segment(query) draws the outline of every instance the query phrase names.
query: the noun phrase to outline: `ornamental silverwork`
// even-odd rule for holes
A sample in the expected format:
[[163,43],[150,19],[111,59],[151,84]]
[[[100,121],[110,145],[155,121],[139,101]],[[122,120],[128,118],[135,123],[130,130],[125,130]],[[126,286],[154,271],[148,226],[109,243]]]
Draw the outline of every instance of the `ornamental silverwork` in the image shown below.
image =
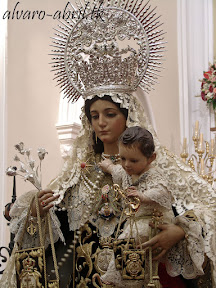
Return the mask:
[[[53,40],[52,67],[56,77],[58,84],[63,91],[66,97],[74,103],[81,96],[84,98],[109,91],[110,92],[129,94],[136,90],[138,86],[142,87],[147,93],[157,81],[158,77],[158,73],[161,69],[161,61],[164,51],[164,43],[163,30],[158,29],[162,24],[159,20],[160,16],[156,16],[156,14],[149,3],[142,0],[131,0],[127,1],[122,0],[118,1],[112,1],[101,2],[103,13],[103,17],[90,17],[92,8],[90,1],[86,11],[85,15],[81,20],[79,17],[71,19],[70,18],[58,25]],[[71,5],[70,9],[72,14],[76,9]],[[84,2],[80,1],[82,8],[86,7]]]
[[15,145],[16,150],[18,150],[19,154],[21,155],[20,157],[16,155],[15,154],[14,160],[20,164],[20,168],[13,167],[11,166],[6,169],[6,174],[9,176],[16,176],[16,175],[20,176],[25,180],[23,181],[28,181],[34,185],[38,190],[42,190],[42,184],[41,167],[41,163],[45,156],[45,155],[49,153],[43,148],[38,148],[38,157],[40,161],[39,165],[36,168],[35,164],[35,160],[32,159],[31,154],[31,149],[27,148],[27,149],[24,148],[24,144],[25,143],[21,142],[20,143]]

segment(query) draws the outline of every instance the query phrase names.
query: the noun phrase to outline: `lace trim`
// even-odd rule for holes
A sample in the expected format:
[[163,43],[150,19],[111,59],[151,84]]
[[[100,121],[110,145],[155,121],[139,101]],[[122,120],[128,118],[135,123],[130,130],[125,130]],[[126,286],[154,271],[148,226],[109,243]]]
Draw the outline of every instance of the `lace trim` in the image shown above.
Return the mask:
[[204,262],[204,242],[202,234],[202,228],[199,222],[192,221],[183,216],[179,216],[175,218],[175,223],[183,228],[188,238],[180,242],[168,251],[165,262],[167,271],[170,276],[174,277],[181,274],[184,278],[188,279],[192,279],[204,273],[202,266]]
[[[31,202],[32,197],[38,192],[36,191],[31,191],[27,193],[26,193],[18,198],[15,202],[11,209],[10,214],[11,218],[10,225],[11,234],[12,232],[15,236],[14,242],[19,242],[23,233],[23,231],[25,228],[26,219],[28,212],[29,206]],[[59,238],[64,242],[64,237],[61,231],[60,227],[60,223],[52,208],[49,212],[51,217],[51,223],[53,232],[53,236],[54,242],[57,242]],[[38,229],[37,227],[37,232],[32,236],[25,232],[22,243],[22,247],[27,249],[28,248],[40,246],[40,245]],[[47,230],[45,236],[45,247],[47,248],[50,243],[50,239],[48,229]]]
[[0,280],[0,287],[9,288],[17,288],[16,272],[15,265],[15,253],[18,249],[17,244],[15,244],[12,254],[9,259],[7,263],[7,265],[5,269],[1,279]]
[[[166,185],[166,181],[164,180],[162,175],[158,172],[156,167],[152,167],[146,172],[142,175],[141,175],[139,179],[143,178],[138,185],[137,190],[153,201],[164,207],[169,210],[171,209],[172,201],[171,193],[167,190]],[[121,165],[115,165],[112,170],[112,173],[113,183],[116,183],[122,185],[123,189],[125,189],[131,185],[132,185],[132,178],[128,175],[122,167]]]
[[[113,183],[120,185],[122,185],[124,175],[124,171],[121,165],[119,164],[115,164],[117,165],[113,166],[112,172],[111,176],[112,174]],[[127,187],[123,187],[124,189]]]

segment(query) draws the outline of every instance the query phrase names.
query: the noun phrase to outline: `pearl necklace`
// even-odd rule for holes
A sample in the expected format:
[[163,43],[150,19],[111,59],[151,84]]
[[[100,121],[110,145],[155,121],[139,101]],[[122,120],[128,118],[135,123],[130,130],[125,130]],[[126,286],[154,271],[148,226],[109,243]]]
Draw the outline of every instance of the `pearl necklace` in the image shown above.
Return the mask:
[[106,153],[102,152],[101,157],[103,160],[108,159],[110,159],[114,164],[120,161],[120,157],[119,153],[114,155],[104,154]]
[[[94,203],[93,199],[95,199],[95,197],[98,197],[98,192],[100,189],[100,183],[104,175],[104,174],[101,170],[97,170],[97,179],[94,184],[84,173],[80,175],[83,182],[83,183],[89,192],[89,195],[90,199],[89,204],[86,208],[86,210],[83,216],[84,223],[83,221],[79,226],[83,227],[89,216],[89,212],[92,210]],[[69,246],[66,253],[63,255],[58,263],[58,266],[62,266],[63,264],[73,251],[74,254],[75,252],[75,248],[78,240],[81,234],[81,231],[77,230],[79,231],[74,231],[74,238]],[[77,207],[82,204],[82,203],[81,199],[76,206],[74,205],[68,207],[69,210]],[[62,210],[66,210],[66,208],[64,207],[57,210],[61,211]]]

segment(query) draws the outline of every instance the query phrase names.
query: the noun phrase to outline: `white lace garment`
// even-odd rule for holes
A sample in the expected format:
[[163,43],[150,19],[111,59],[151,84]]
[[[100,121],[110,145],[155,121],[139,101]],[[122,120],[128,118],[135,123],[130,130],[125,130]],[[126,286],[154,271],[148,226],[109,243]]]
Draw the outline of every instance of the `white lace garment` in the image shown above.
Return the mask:
[[[113,182],[120,185],[124,190],[135,184],[137,191],[141,192],[145,196],[149,198],[148,204],[142,202],[139,208],[135,215],[134,219],[129,218],[124,225],[123,232],[119,235],[118,239],[125,239],[134,238],[137,244],[146,242],[149,238],[149,223],[153,214],[153,213],[157,212],[163,214],[163,222],[168,223],[173,222],[174,216],[172,209],[172,200],[171,193],[167,190],[166,186],[167,186],[162,176],[159,172],[155,167],[150,168],[147,172],[143,173],[134,184],[132,180],[132,177],[127,174],[124,170],[121,165],[114,165],[112,172]],[[121,276],[121,272],[115,268],[115,264],[114,253],[111,260],[106,273],[101,277],[103,281],[108,282],[115,284],[115,287],[142,287],[148,284],[149,280],[148,273],[147,269],[145,269],[145,280],[123,280]],[[150,259],[146,259],[147,263]]]

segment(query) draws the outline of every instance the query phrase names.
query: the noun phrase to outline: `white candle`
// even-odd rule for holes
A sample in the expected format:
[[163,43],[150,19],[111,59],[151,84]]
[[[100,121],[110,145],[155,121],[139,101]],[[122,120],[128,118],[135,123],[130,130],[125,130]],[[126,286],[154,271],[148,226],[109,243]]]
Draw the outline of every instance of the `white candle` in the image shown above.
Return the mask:
[[199,129],[199,123],[198,119],[195,123],[195,132],[198,133]]
[[201,162],[201,173],[204,172],[204,159],[202,157]]
[[214,158],[216,155],[216,134],[214,140],[213,138],[214,142],[213,154]]
[[203,133],[201,133],[200,136],[199,146],[199,150],[203,150]]
[[211,155],[214,155],[214,139],[211,139],[210,152]]

